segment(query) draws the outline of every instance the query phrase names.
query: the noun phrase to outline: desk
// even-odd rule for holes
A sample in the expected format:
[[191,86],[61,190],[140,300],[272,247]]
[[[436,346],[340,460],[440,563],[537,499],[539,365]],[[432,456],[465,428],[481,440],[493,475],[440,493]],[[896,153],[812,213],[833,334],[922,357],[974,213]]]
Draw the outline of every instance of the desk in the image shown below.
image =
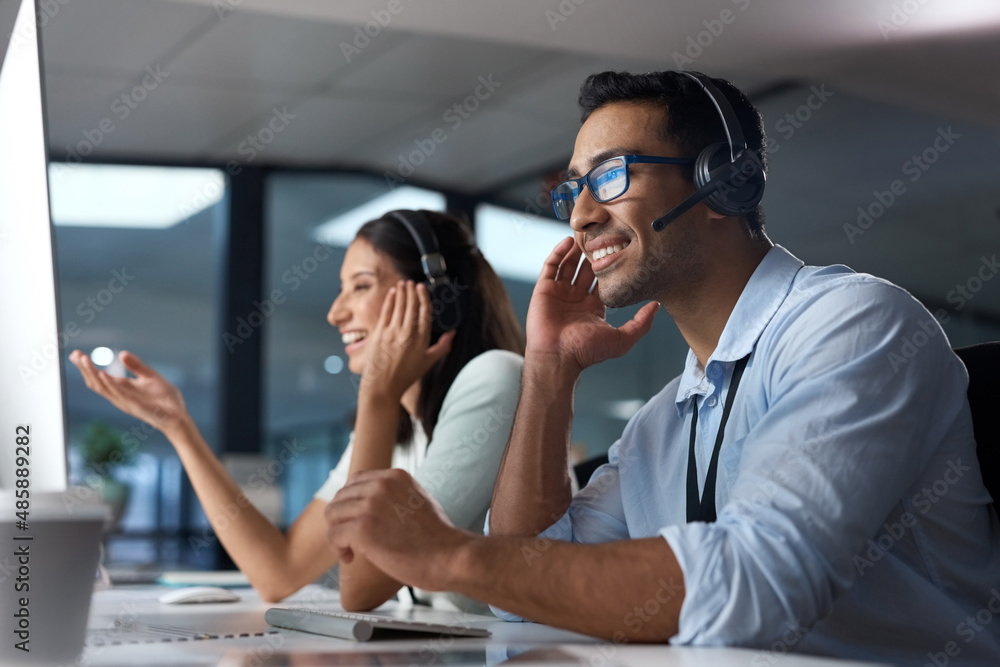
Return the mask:
[[[563,630],[533,623],[507,623],[494,618],[415,607],[411,612],[415,619],[436,622],[460,621],[492,631],[491,639],[428,638],[376,641],[361,643],[272,628],[262,619],[267,608],[275,605],[262,602],[253,589],[237,589],[241,602],[216,604],[164,605],[156,600],[167,588],[146,586],[117,588],[94,592],[87,632],[91,639],[102,638],[102,643],[88,645],[78,663],[82,667],[165,666],[216,666],[263,667],[271,665],[400,665],[418,667],[438,665],[495,665],[517,656],[516,662],[526,664],[608,666],[612,665],[706,667],[754,667],[784,665],[799,667],[859,667],[862,663],[796,656],[785,657],[761,651],[617,645]],[[232,636],[208,640],[112,645],[109,640],[122,638],[121,624],[162,625]],[[337,592],[313,584],[282,602],[279,606],[313,606],[317,608],[340,609]],[[404,656],[385,655],[389,652],[414,652]],[[387,610],[399,606],[392,602],[378,609]],[[274,654],[289,654],[289,659],[277,660]]]

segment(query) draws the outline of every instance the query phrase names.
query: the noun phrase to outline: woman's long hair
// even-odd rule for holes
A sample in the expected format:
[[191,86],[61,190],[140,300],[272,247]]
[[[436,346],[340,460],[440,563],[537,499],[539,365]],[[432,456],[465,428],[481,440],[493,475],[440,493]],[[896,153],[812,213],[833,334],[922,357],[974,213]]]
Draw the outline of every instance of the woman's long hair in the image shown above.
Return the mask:
[[[525,343],[524,334],[500,278],[478,250],[468,224],[452,215],[422,209],[416,213],[428,220],[436,236],[447,266],[447,272],[459,294],[463,314],[449,353],[426,373],[421,380],[417,415],[429,440],[432,436],[444,398],[461,369],[472,359],[487,350],[500,349],[523,354]],[[397,272],[404,278],[418,283],[426,281],[415,240],[401,222],[391,216],[368,221],[358,232],[356,236],[370,242],[375,250],[389,258]],[[410,443],[413,434],[412,425],[408,414],[401,406],[397,431],[397,443]]]

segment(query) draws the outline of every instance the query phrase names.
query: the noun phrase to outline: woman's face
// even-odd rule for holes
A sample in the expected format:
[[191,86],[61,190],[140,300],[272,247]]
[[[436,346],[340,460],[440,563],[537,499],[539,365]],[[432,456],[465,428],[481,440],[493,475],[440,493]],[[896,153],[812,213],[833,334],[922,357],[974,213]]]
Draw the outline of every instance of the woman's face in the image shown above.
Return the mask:
[[366,357],[366,339],[375,328],[386,293],[402,278],[388,257],[377,252],[372,244],[363,238],[356,238],[347,249],[340,276],[342,290],[333,303],[327,317],[328,322],[340,331],[349,360],[348,366],[352,373],[362,374]]

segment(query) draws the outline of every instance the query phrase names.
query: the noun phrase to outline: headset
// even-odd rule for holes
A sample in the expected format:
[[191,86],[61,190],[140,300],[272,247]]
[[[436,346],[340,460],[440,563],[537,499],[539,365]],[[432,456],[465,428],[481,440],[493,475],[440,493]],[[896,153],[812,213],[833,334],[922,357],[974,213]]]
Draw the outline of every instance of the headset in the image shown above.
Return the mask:
[[753,210],[762,199],[766,178],[763,168],[760,151],[748,149],[738,118],[729,101],[707,77],[686,72],[678,72],[694,81],[710,98],[722,121],[727,141],[712,144],[703,149],[696,159],[694,169],[695,192],[667,213],[652,222],[653,229],[659,232],[698,203],[704,200],[707,206],[715,212],[728,216],[739,216]]
[[463,318],[463,302],[467,300],[466,286],[459,285],[449,277],[445,260],[441,252],[437,237],[428,219],[421,212],[410,210],[395,210],[385,214],[384,218],[391,218],[400,222],[413,238],[420,254],[421,265],[426,279],[425,283],[431,300],[433,311],[432,340],[436,340],[443,332],[458,328]]

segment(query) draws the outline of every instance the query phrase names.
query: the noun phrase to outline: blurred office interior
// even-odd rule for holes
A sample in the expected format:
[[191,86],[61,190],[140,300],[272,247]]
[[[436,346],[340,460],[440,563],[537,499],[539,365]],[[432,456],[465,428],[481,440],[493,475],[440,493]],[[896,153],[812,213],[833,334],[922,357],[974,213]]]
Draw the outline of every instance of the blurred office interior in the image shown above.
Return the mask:
[[[358,380],[346,370],[342,342],[324,317],[339,288],[339,265],[359,223],[393,208],[450,209],[469,216],[484,254],[502,275],[522,320],[541,261],[570,228],[554,219],[546,192],[568,163],[579,123],[575,92],[587,74],[612,68],[637,71],[685,68],[731,79],[761,108],[770,138],[770,171],[764,203],[769,236],[810,264],[843,263],[905,287],[940,319],[953,346],[1000,338],[1000,163],[1000,90],[994,65],[1000,61],[1000,8],[994,0],[796,2],[792,0],[641,1],[565,0],[486,2],[383,0],[336,4],[299,0],[50,0],[39,3],[63,332],[68,346],[106,357],[129,348],[178,385],[206,438],[244,480],[253,498],[281,525],[293,520],[337,462],[350,431]],[[211,568],[223,561],[170,445],[87,390],[74,366],[65,364],[74,479],[88,481],[79,444],[95,420],[120,430],[138,456],[115,474],[132,489],[127,509],[108,546],[111,561]],[[687,347],[664,312],[632,354],[586,371],[578,389],[573,440],[581,458],[605,452],[637,408],[682,369]],[[624,322],[636,309],[609,311],[611,322]]]

